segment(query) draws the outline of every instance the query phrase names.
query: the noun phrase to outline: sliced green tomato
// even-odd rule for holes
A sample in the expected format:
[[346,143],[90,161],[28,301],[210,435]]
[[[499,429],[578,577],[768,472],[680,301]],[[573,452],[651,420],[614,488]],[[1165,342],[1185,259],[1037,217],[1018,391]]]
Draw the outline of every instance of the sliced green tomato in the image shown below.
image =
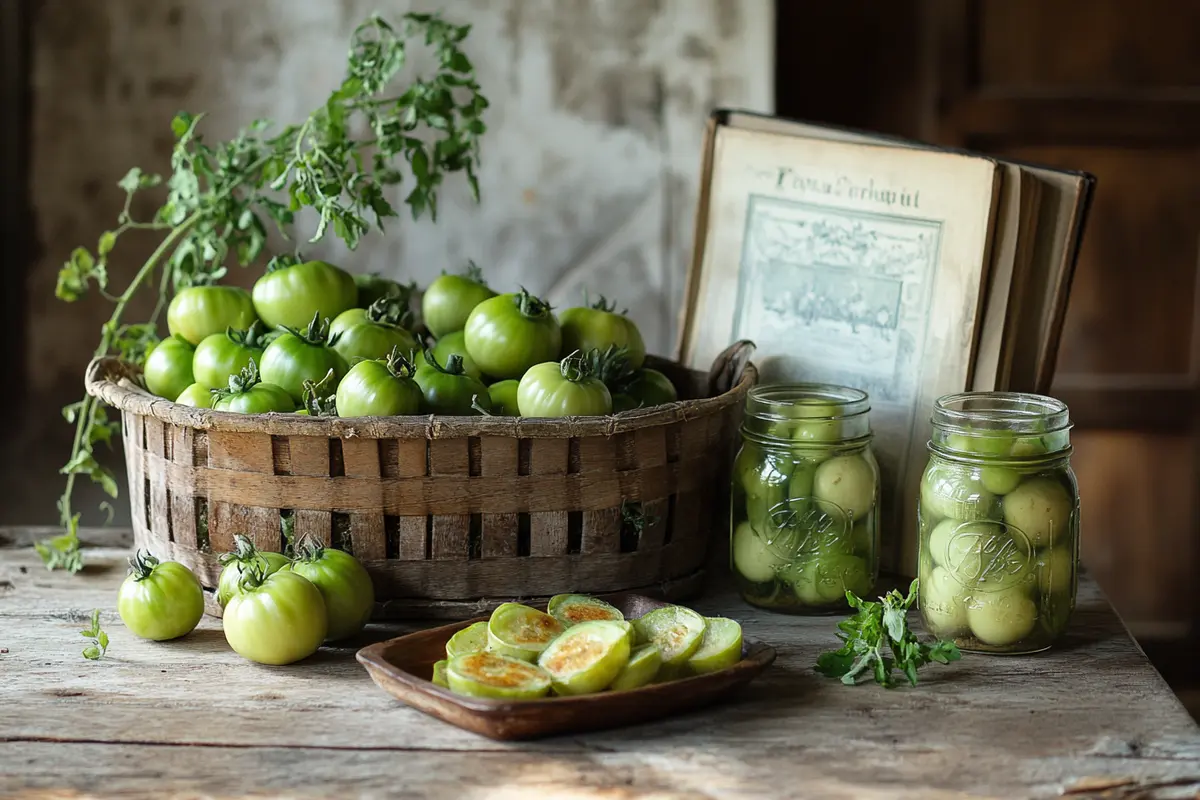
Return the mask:
[[630,639],[625,622],[599,620],[580,623],[569,628],[549,644],[538,658],[538,665],[551,676],[553,690],[560,695],[578,695],[598,692],[609,686],[617,677],[630,659]]
[[650,642],[657,645],[661,652],[664,665],[670,667],[683,665],[699,649],[706,626],[705,619],[696,612],[681,606],[667,606],[654,610],[633,622],[639,644]]
[[599,599],[584,595],[572,594],[560,594],[551,598],[548,604],[547,612],[561,623],[567,627],[586,621],[603,620],[624,621],[624,616],[617,608]]
[[446,653],[448,660],[461,656],[481,652],[487,648],[488,642],[488,624],[485,620],[473,624],[455,633],[446,643]]
[[449,660],[445,668],[445,676],[449,690],[462,695],[487,698],[514,700],[535,699],[547,695],[551,686],[550,675],[537,666],[519,659],[511,658],[490,652],[479,652]]
[[443,688],[449,688],[446,677],[446,667],[449,660],[444,659],[436,662],[433,666],[431,680],[432,683]]
[[608,688],[615,691],[634,689],[647,685],[653,682],[659,671],[662,664],[661,652],[655,644],[647,644],[636,648],[631,652],[628,662]]
[[742,654],[742,628],[737,622],[727,618],[712,617],[705,619],[706,627],[699,647],[687,662],[688,673],[699,675],[719,671],[729,667],[741,660]]
[[518,603],[503,603],[493,613],[487,626],[488,649],[499,654],[527,661],[534,661],[564,629],[563,624],[548,614]]

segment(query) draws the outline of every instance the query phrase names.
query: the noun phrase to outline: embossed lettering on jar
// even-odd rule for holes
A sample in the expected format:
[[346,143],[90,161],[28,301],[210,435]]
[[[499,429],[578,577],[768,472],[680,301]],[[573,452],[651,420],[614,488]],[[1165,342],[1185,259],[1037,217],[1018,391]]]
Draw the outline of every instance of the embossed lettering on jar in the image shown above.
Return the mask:
[[731,507],[731,562],[740,591],[748,603],[794,613],[844,609],[846,590],[865,597],[873,590],[878,571],[879,470],[870,446],[869,403],[866,393],[856,389],[822,384],[760,386],[749,392],[742,430],[743,442],[733,469]]
[[940,398],[935,405],[929,463],[922,477],[919,504],[919,605],[928,630],[939,637],[953,639],[962,649],[998,653],[1028,653],[1046,649],[1064,632],[1075,604],[1078,555],[1079,500],[1077,484],[1070,465],[1069,410],[1060,400],[1036,395],[1012,393],[963,393]]

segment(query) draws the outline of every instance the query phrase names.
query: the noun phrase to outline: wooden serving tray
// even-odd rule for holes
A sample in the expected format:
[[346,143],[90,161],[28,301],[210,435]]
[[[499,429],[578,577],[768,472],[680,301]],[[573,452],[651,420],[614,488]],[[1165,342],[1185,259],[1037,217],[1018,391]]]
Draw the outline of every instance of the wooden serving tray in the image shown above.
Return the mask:
[[[744,638],[742,660],[726,670],[625,691],[523,701],[495,700],[462,696],[432,684],[432,664],[445,657],[445,643],[456,632],[488,617],[484,616],[403,636],[365,647],[356,654],[376,684],[403,703],[456,726],[498,740],[518,740],[612,728],[655,720],[713,703],[756,677],[776,659],[775,649],[761,642]],[[603,595],[630,620],[666,604],[640,594]]]

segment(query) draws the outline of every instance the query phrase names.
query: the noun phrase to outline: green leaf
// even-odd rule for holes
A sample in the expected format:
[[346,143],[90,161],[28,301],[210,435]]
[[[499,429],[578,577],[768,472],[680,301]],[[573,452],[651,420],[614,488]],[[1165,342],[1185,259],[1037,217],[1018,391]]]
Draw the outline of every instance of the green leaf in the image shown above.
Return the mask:
[[98,643],[102,651],[106,652],[107,648],[109,644],[109,638],[106,632],[99,630],[97,638]]
[[97,252],[100,256],[104,256],[111,252],[115,246],[117,235],[111,231],[106,231],[100,235],[97,247]]
[[907,630],[906,614],[904,609],[892,607],[884,609],[882,620],[884,626],[887,631],[889,636],[893,641],[898,642],[902,641]]
[[101,649],[95,645],[90,645],[82,650],[82,654],[84,658],[91,660],[99,660],[102,654]]

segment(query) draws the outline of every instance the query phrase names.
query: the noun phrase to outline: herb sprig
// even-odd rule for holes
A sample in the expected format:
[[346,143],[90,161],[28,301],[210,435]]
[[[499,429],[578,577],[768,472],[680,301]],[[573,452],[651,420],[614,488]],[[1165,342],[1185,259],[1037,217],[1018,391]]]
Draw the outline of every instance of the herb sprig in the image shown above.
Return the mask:
[[895,687],[894,671],[898,668],[912,686],[918,685],[917,669],[931,662],[946,664],[961,658],[961,653],[952,641],[938,641],[931,644],[921,642],[908,627],[907,614],[916,598],[919,581],[913,580],[907,597],[893,589],[877,602],[862,600],[848,590],[846,595],[848,604],[858,613],[839,623],[838,637],[844,642],[841,648],[823,653],[817,658],[816,671],[828,677],[839,678],[844,684],[853,685],[873,677],[878,684],[886,688]]
[[[386,197],[388,187],[403,183],[409,187],[403,199],[415,221],[426,213],[436,220],[439,192],[447,175],[461,172],[477,201],[480,138],[486,129],[482,116],[488,104],[476,79],[473,64],[461,48],[471,26],[450,24],[438,15],[408,13],[397,27],[374,15],[354,31],[344,80],[305,121],[278,129],[269,120],[255,121],[227,142],[208,143],[199,131],[204,114],[179,113],[170,123],[175,140],[168,176],[133,168],[117,183],[126,195],[114,229],[102,233],[94,249],[76,247],[60,271],[55,295],[71,303],[95,290],[113,303],[112,315],[103,325],[94,358],[114,353],[139,366],[158,337],[158,323],[170,290],[220,281],[231,256],[244,267],[262,256],[270,223],[287,238],[301,209],[313,209],[319,218],[309,241],[320,241],[330,230],[352,250],[371,227],[382,230],[386,219],[400,216]],[[66,533],[39,550],[50,569],[77,563],[54,553],[78,553],[78,515],[72,511],[72,496],[77,476],[87,476],[114,499],[119,489],[114,473],[95,458],[96,445],[111,443],[120,426],[94,398],[87,397],[62,411],[75,430],[70,459],[61,470],[67,481],[57,507]],[[109,263],[123,236],[132,229],[159,234],[159,244],[122,291],[109,291]],[[426,47],[435,55],[436,68],[431,76],[416,76],[399,93],[390,88],[408,62],[411,47]],[[158,302],[148,321],[125,323],[125,309],[135,294],[157,275]],[[164,192],[167,198],[149,218],[134,218],[134,198],[144,191]]]
[[84,648],[82,652],[83,657],[89,660],[98,660],[106,653],[109,642],[109,637],[100,627],[100,609],[93,609],[91,616],[91,623],[89,628],[81,631],[81,635],[92,640],[91,644]]

